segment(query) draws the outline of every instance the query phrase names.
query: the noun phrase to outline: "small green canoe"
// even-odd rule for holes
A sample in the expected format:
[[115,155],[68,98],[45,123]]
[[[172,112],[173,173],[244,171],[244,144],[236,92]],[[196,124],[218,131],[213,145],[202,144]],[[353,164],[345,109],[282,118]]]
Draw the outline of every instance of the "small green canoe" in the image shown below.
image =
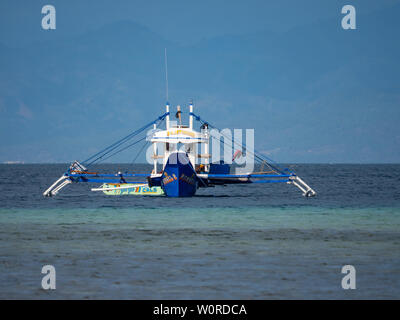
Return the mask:
[[99,188],[95,188],[91,191],[103,191],[104,194],[109,195],[164,195],[164,192],[161,187],[158,186],[150,187],[146,184],[131,184],[127,183],[117,184],[109,184],[105,183]]

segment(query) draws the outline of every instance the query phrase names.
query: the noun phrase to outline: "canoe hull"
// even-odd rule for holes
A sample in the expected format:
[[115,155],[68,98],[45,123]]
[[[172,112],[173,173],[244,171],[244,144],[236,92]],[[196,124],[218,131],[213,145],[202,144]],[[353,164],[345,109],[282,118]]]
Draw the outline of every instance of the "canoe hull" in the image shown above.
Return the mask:
[[153,195],[157,196],[164,195],[164,192],[161,187],[158,186],[150,187],[146,184],[103,184],[102,189],[106,189],[102,192],[107,195]]

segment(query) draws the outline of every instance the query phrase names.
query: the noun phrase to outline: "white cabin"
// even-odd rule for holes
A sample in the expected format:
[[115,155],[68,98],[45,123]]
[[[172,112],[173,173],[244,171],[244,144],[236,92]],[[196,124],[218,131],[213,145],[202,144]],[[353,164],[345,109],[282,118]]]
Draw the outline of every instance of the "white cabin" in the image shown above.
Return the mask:
[[[156,125],[154,125],[154,133],[151,135],[150,140],[153,145],[153,155],[152,155],[154,166],[152,174],[156,174],[163,170],[171,154],[179,151],[186,152],[193,167],[196,171],[209,172],[209,161],[211,157],[209,153],[209,132],[207,126],[200,132],[193,129],[193,106],[192,102],[189,106],[189,125],[182,125],[181,110],[178,104],[177,109],[178,121],[170,121],[169,104],[166,105],[166,111],[167,115],[165,119],[166,123],[166,130],[157,130]],[[158,159],[163,159],[161,170],[158,170]],[[157,153],[161,150],[162,154]]]

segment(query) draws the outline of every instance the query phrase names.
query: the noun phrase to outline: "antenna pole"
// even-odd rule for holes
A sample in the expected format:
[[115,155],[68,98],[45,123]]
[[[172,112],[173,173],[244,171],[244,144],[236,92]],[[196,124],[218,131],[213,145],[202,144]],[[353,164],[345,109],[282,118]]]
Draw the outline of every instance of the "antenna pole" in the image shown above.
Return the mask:
[[167,104],[169,99],[168,92],[168,74],[167,59],[167,50],[165,47],[165,65],[166,81],[166,98]]

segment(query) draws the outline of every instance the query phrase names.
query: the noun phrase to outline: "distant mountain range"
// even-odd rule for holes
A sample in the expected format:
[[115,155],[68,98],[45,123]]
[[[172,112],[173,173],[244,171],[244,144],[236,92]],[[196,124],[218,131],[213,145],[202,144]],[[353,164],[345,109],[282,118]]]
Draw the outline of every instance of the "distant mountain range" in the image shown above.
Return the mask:
[[[194,100],[197,113],[221,128],[255,128],[257,149],[282,162],[400,162],[400,70],[399,57],[400,5],[395,5],[392,11],[357,17],[357,30],[342,30],[339,20],[322,21],[278,34],[266,31],[254,34],[225,36],[207,40],[190,46],[182,46],[168,41],[147,29],[130,21],[120,21],[83,35],[38,42],[21,49],[9,48],[0,44],[0,161],[51,162],[62,162],[82,159],[121,136],[163,113],[165,100],[164,48],[168,49],[169,93],[171,105],[180,104],[185,108],[190,99]],[[127,153],[117,161],[131,161],[134,155]]]

